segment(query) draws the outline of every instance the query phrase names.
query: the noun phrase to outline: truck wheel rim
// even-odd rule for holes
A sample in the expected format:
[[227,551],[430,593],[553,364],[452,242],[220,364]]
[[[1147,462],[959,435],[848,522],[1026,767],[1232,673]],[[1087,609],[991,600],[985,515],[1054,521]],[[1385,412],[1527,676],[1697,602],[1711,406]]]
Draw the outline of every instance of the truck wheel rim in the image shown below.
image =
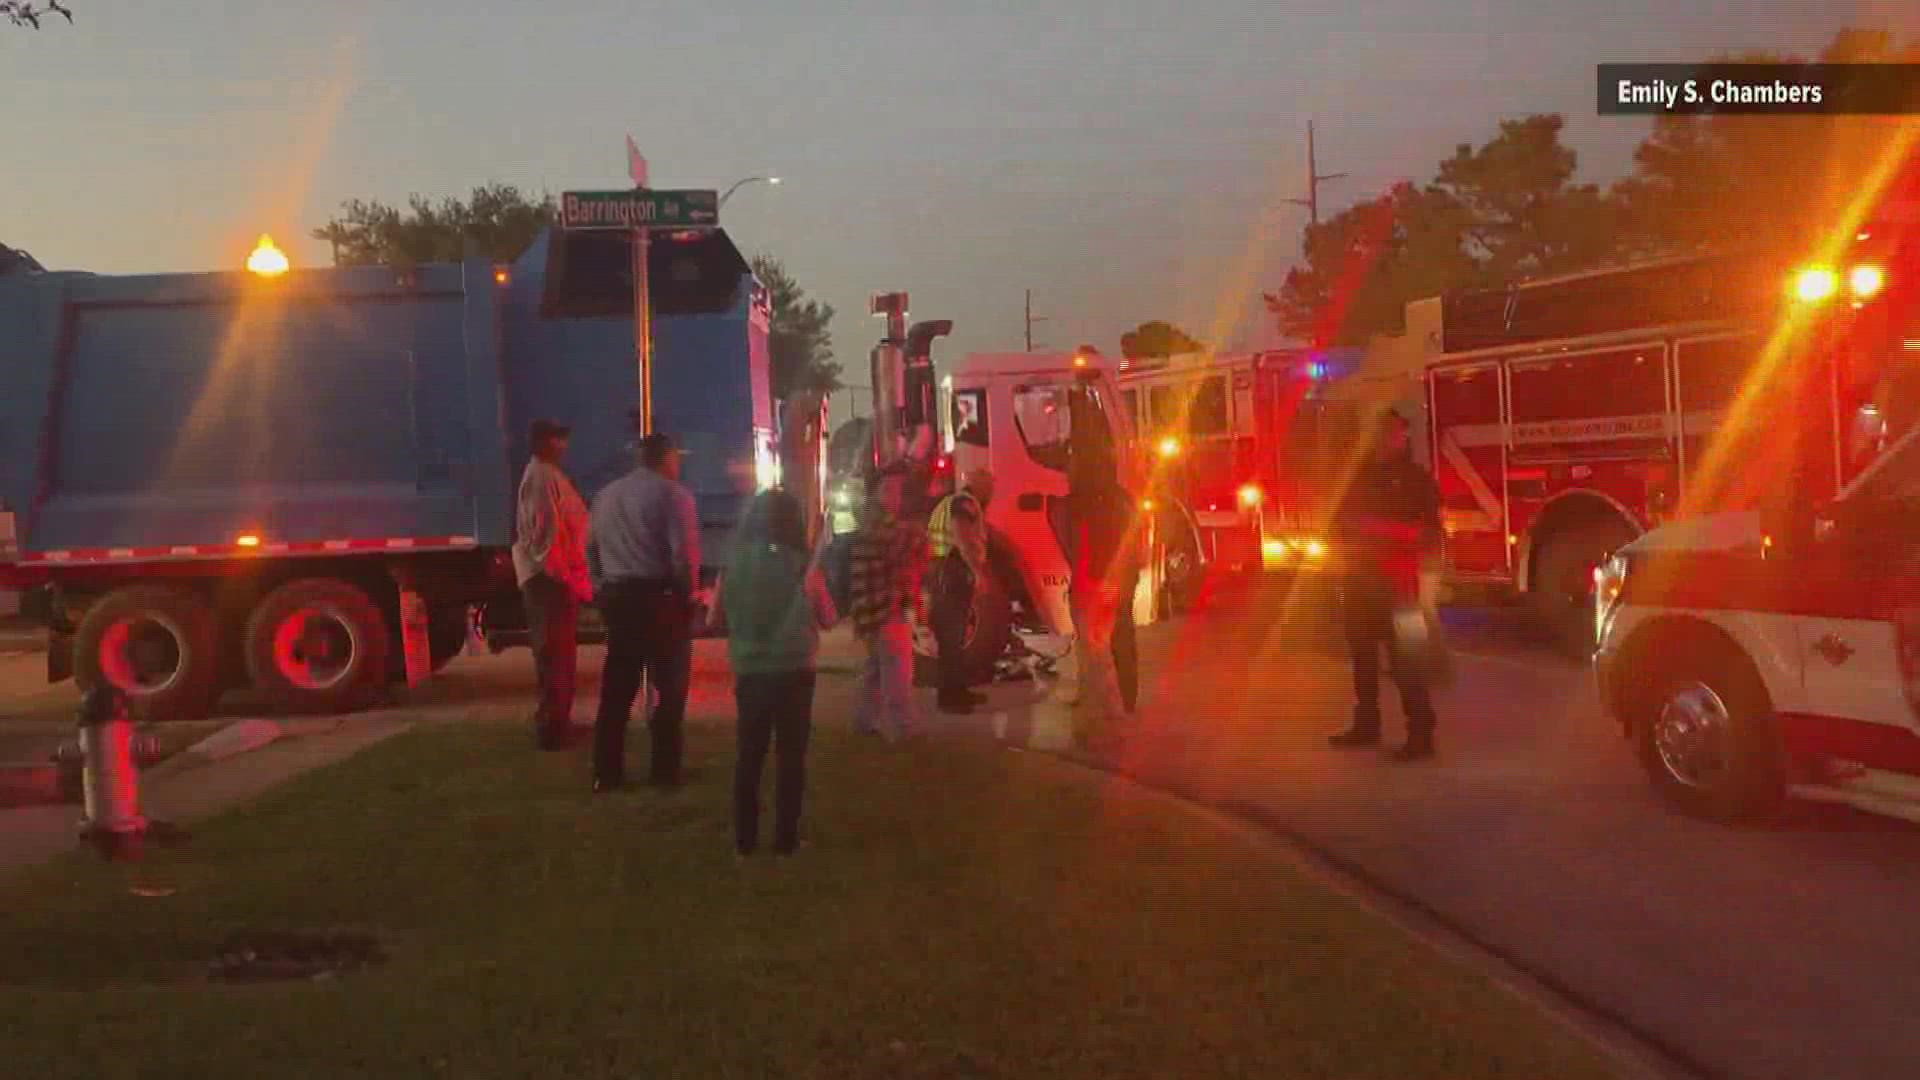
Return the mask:
[[111,624],[102,635],[98,648],[99,667],[103,678],[114,687],[129,696],[144,697],[162,693],[176,684],[181,676],[187,651],[183,633],[172,621],[150,613],[127,616]]
[[1673,779],[1690,788],[1709,789],[1716,787],[1725,773],[1733,723],[1725,703],[1713,689],[1699,682],[1692,682],[1678,688],[1668,695],[1655,722],[1653,731],[1655,748],[1664,769]]
[[276,671],[288,684],[304,690],[321,691],[335,688],[349,677],[355,665],[360,643],[351,620],[333,608],[303,607],[287,614],[276,626],[273,641],[273,659]]

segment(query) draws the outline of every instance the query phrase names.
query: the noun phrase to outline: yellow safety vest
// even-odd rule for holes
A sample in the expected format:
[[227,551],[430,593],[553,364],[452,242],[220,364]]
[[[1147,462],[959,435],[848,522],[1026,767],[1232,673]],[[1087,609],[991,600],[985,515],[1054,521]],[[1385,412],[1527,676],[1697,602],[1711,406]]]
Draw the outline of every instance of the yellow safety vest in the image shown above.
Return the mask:
[[[941,499],[929,517],[928,528],[929,556],[934,559],[943,558],[955,548],[955,540],[952,527],[952,508],[955,500],[961,498],[975,501],[969,493],[962,491]],[[976,516],[979,512],[976,501]]]

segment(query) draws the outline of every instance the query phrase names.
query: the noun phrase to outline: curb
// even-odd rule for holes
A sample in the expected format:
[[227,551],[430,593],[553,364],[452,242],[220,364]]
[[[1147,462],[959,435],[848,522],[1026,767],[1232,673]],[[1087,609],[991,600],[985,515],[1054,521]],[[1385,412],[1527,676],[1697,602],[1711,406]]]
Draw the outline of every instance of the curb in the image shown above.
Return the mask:
[[1361,867],[1318,846],[1303,835],[1251,807],[1230,802],[1219,805],[1172,788],[1155,784],[1075,754],[1003,744],[1012,751],[1046,759],[1086,776],[1126,783],[1136,792],[1237,835],[1264,854],[1288,863],[1307,877],[1536,1008],[1577,1038],[1600,1051],[1626,1076],[1641,1080],[1705,1080],[1719,1075],[1717,1071],[1604,1006],[1584,998],[1555,977],[1473,937],[1430,906],[1375,879]]

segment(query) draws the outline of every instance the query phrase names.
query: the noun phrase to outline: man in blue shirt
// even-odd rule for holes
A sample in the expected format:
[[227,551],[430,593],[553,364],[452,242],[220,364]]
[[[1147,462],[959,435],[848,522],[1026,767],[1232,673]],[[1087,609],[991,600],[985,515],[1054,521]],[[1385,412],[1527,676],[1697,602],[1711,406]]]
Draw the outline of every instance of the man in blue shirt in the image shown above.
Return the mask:
[[593,501],[587,548],[588,569],[607,631],[607,652],[595,728],[594,789],[597,793],[625,786],[625,732],[644,671],[659,692],[650,721],[651,747],[650,780],[655,786],[676,787],[681,783],[682,731],[690,676],[695,597],[701,564],[698,515],[692,493],[679,482],[679,454],[670,437],[656,433],[640,440],[641,467],[605,487]]

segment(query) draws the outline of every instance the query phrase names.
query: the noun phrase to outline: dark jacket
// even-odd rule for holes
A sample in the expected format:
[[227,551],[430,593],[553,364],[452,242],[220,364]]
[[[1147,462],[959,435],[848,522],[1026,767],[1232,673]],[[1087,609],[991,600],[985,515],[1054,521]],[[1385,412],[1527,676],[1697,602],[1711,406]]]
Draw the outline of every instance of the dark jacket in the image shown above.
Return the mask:
[[1415,573],[1421,560],[1438,552],[1441,533],[1438,491],[1430,475],[1409,457],[1390,462],[1370,461],[1358,469],[1339,506],[1335,519],[1335,538],[1349,568],[1360,573]]

